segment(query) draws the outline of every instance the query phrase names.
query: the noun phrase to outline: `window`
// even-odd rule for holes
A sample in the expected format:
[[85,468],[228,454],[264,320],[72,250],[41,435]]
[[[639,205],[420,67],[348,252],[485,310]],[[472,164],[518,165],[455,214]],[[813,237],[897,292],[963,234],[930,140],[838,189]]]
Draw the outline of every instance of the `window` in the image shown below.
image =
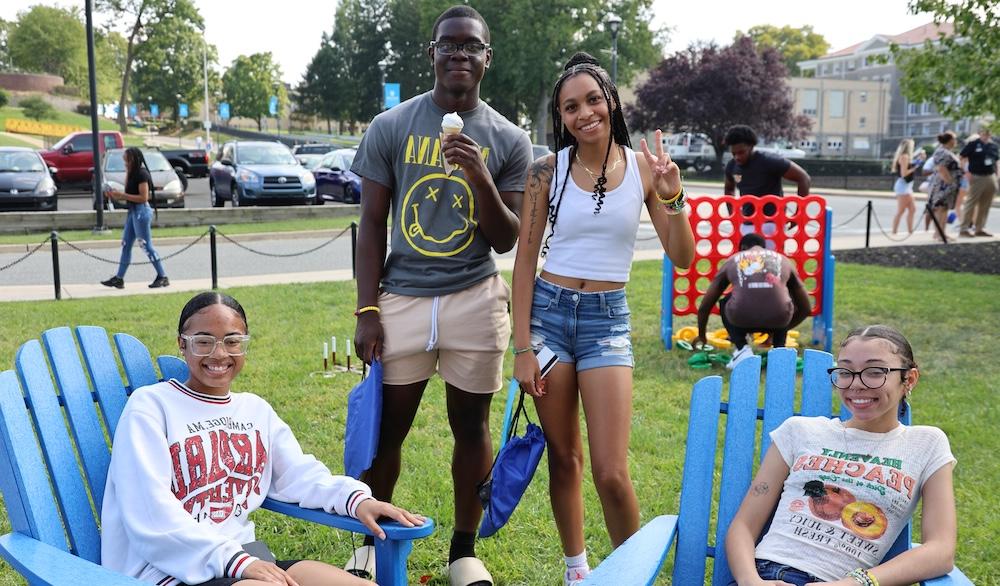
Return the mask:
[[825,63],[822,67],[822,75],[826,75],[830,73],[830,65]]
[[932,113],[932,107],[930,103],[925,102],[921,104],[921,114],[927,115]]
[[857,137],[852,139],[852,148],[855,150],[870,150],[870,143],[868,137]]
[[865,56],[862,61],[862,66],[863,68],[867,68],[871,66],[872,64],[869,58],[869,57]]
[[75,152],[87,151],[91,151],[93,148],[92,134],[83,134],[75,137],[71,140],[71,144]]
[[810,89],[802,90],[802,114],[815,116],[817,115],[818,99],[818,90]]
[[835,137],[827,140],[826,145],[827,149],[835,151],[841,151],[843,148],[843,139],[839,137]]
[[853,71],[856,67],[856,60],[851,59],[847,63],[847,69]]
[[840,90],[829,91],[828,97],[829,107],[829,116],[832,118],[840,118],[844,117],[844,91]]
[[865,128],[866,126],[866,118],[865,116],[861,116],[858,121],[858,127],[861,128]]
[[114,135],[103,135],[102,138],[103,140],[104,150],[109,150],[117,148],[117,143],[116,139]]
[[923,135],[927,136],[931,135],[931,124],[929,123],[924,123],[923,126]]
[[859,94],[859,99],[860,103],[866,103],[868,95],[867,91],[861,91]]
[[833,71],[834,73],[838,73],[840,70],[840,64],[839,62],[833,64]]
[[911,115],[917,115],[918,113],[918,104],[914,103],[909,103],[908,106],[908,114]]
[[908,124],[906,128],[907,128],[906,134],[911,137],[915,135],[916,133],[916,125],[912,124]]

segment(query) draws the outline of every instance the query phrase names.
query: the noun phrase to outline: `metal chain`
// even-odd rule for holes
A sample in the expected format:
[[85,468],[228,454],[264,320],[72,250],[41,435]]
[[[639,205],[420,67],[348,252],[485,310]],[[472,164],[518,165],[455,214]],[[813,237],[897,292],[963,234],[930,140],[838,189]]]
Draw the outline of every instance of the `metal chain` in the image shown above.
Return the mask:
[[49,238],[46,238],[23,256],[19,258],[4,266],[0,267],[0,271],[6,270],[16,265],[26,259],[32,255],[40,249],[48,242],[49,242]]
[[283,258],[301,256],[317,251],[335,241],[348,231],[350,227],[343,229],[343,230],[332,238],[313,248],[301,252],[291,253],[269,253],[257,250],[247,246],[235,240],[222,232],[217,230],[217,234],[229,242],[249,252],[263,256]]
[[[92,253],[84,249],[77,246],[71,242],[66,240],[60,235],[58,239],[74,250],[90,258],[109,264],[115,265],[119,264],[119,260],[108,259]],[[207,229],[206,231],[194,240],[178,250],[169,255],[158,258],[161,262],[174,257],[188,250],[202,240],[210,233]],[[151,265],[153,261],[134,261],[129,264],[139,266],[144,265]]]
[[877,213],[873,207],[873,216],[876,224],[879,230],[884,237],[891,241],[896,242],[901,242],[905,241],[911,237],[915,232],[910,232],[904,237],[900,238],[896,238],[887,233],[883,227],[880,221],[879,217]]
[[839,224],[834,225],[831,229],[837,229],[845,226],[862,214],[867,208],[868,204],[866,203],[856,214],[847,220]]

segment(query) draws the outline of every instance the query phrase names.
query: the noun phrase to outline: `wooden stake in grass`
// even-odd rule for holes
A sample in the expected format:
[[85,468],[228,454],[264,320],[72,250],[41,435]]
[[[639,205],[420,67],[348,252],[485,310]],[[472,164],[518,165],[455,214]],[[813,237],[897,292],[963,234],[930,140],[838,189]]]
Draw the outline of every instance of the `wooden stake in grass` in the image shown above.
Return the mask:
[[329,350],[328,346],[326,342],[323,342],[323,372],[327,372],[329,368],[328,365],[328,356]]
[[351,339],[347,337],[346,344],[346,368],[349,372],[351,369]]
[[335,336],[332,336],[330,346],[332,351],[331,354],[332,361],[331,362],[333,367],[336,367],[337,361],[336,354],[336,350],[337,344]]

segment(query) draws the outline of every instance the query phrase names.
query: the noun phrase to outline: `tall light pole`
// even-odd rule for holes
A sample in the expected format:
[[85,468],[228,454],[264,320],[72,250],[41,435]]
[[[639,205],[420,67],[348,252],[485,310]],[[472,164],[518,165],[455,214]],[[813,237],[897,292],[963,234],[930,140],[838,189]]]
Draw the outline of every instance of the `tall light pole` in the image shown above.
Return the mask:
[[382,97],[381,98],[381,109],[383,112],[386,108],[385,95],[385,76],[388,63],[387,59],[382,59],[377,64],[380,70],[380,85]]
[[180,115],[180,106],[182,98],[180,93],[175,94],[178,125],[178,143],[179,147],[182,146],[182,136],[184,124],[183,125],[183,120]]
[[616,84],[617,70],[617,39],[622,23],[622,19],[613,13],[609,13],[606,18],[605,22],[611,34],[612,42],[612,48],[611,53],[612,59],[611,76],[612,82]]
[[96,215],[96,223],[92,230],[94,232],[103,232],[107,230],[104,221],[103,211],[104,203],[102,170],[101,165],[100,140],[97,109],[96,65],[93,25],[93,0],[85,0],[85,14],[88,64],[88,72],[92,142],[93,170],[92,185],[94,197],[97,204]]
[[210,150],[211,140],[210,133],[211,123],[209,117],[209,99],[208,86],[207,63],[207,42],[203,40],[203,61],[204,83],[204,96],[203,119],[203,125],[205,132],[205,146],[206,150]]

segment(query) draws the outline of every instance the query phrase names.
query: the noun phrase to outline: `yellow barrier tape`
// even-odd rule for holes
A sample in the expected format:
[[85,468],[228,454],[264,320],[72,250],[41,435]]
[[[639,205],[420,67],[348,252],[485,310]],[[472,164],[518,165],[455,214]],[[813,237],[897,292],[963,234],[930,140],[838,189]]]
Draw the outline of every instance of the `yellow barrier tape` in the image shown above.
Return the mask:
[[8,118],[5,122],[5,132],[37,135],[60,138],[71,133],[84,130],[83,128],[77,126],[64,124],[58,124],[39,122],[31,120]]

